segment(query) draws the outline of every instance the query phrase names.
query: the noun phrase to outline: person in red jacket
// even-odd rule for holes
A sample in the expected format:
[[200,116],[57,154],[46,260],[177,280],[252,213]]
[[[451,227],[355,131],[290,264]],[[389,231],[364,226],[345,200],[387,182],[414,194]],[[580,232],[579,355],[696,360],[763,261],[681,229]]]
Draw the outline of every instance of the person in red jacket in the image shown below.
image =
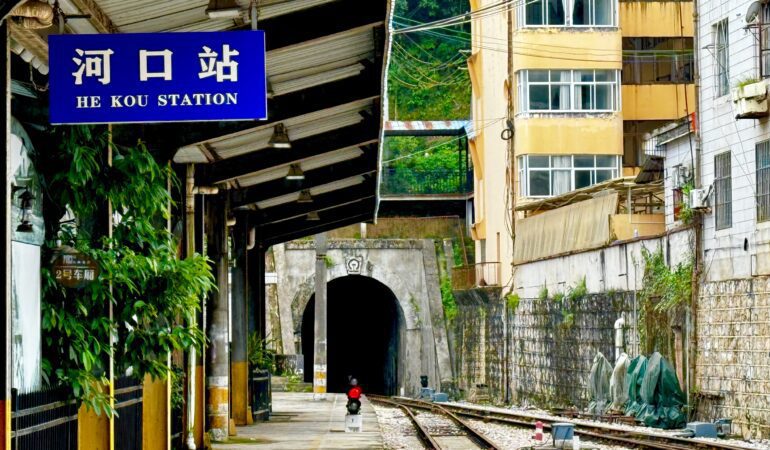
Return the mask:
[[361,404],[360,400],[362,393],[362,388],[358,384],[357,379],[351,377],[350,383],[350,387],[347,393],[348,402],[346,406],[349,413],[352,414],[359,414],[360,412]]

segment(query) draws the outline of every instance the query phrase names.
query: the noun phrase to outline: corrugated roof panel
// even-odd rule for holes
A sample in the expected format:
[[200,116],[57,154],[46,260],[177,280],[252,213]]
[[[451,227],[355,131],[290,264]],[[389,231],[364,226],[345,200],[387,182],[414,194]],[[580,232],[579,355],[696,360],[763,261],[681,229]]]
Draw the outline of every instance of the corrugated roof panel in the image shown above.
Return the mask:
[[[237,25],[233,19],[209,19],[205,13],[209,0],[95,0],[99,5],[122,32],[192,31],[212,31],[229,29]],[[338,0],[260,0],[258,7],[258,20],[265,20],[333,2]],[[247,23],[249,19],[248,9],[250,0],[237,0],[243,8],[243,17]]]
[[357,146],[337,150],[319,155],[294,161],[290,163],[274,166],[267,169],[244,176],[236,178],[239,186],[246,187],[268,182],[274,180],[281,179],[287,175],[289,168],[292,164],[300,164],[302,171],[309,171],[328,166],[360,157],[365,152]]
[[[178,163],[205,163],[212,162],[206,156],[207,151],[214,153],[218,159],[225,159],[264,149],[269,147],[268,142],[273,132],[274,124],[272,123],[179,148],[173,160]],[[282,122],[287,128],[290,139],[297,140],[358,123],[364,119],[361,113],[372,108],[374,98],[369,98],[287,119]]]

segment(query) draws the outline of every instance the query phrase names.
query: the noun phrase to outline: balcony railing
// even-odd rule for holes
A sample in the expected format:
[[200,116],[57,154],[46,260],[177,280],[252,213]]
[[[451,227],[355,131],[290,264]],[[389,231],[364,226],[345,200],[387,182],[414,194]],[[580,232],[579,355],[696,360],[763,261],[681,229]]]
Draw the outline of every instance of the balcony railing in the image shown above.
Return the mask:
[[500,286],[500,262],[487,262],[466,266],[456,267],[452,269],[452,286],[453,290],[464,290],[471,289],[475,287],[494,286]]
[[382,195],[431,195],[454,194],[465,194],[472,191],[472,185],[473,175],[472,171],[458,170],[416,170],[397,168],[390,168],[383,171],[381,189]]

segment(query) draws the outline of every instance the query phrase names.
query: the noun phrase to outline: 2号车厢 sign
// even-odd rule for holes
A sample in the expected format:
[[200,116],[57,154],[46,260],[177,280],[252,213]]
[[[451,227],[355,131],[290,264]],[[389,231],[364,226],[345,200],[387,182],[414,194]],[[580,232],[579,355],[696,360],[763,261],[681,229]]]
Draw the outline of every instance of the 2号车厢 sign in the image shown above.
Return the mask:
[[267,91],[265,61],[265,37],[263,31],[232,31],[226,32],[158,33],[80,35],[49,35],[50,82],[50,120],[52,124],[176,122],[187,121],[258,120],[267,118]]
[[53,275],[58,283],[67,288],[81,288],[95,281],[99,275],[99,267],[97,263],[87,255],[77,252],[67,252],[61,254],[54,259],[52,266]]

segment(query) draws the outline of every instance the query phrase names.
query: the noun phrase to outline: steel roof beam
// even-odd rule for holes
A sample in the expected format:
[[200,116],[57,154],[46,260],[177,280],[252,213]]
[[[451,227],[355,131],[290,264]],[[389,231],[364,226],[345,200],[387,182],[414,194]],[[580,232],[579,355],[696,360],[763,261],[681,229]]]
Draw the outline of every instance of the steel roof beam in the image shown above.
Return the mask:
[[377,152],[369,152],[358,158],[333,165],[306,172],[304,181],[290,181],[283,179],[275,180],[249,187],[232,191],[232,207],[238,207],[246,206],[270,199],[312,188],[340,180],[360,175],[367,175],[376,171],[376,160]]
[[343,128],[327,133],[292,142],[292,149],[263,149],[240,156],[223,160],[207,165],[201,165],[199,184],[205,185],[214,184],[252,174],[269,168],[288,164],[295,161],[351,147],[367,147],[378,142],[379,129],[370,122]]
[[277,222],[306,214],[313,211],[321,213],[325,210],[346,204],[374,197],[375,181],[373,177],[359,185],[339,190],[333,191],[313,197],[313,203],[302,203],[294,202],[257,211],[256,214],[259,222],[265,224]]

